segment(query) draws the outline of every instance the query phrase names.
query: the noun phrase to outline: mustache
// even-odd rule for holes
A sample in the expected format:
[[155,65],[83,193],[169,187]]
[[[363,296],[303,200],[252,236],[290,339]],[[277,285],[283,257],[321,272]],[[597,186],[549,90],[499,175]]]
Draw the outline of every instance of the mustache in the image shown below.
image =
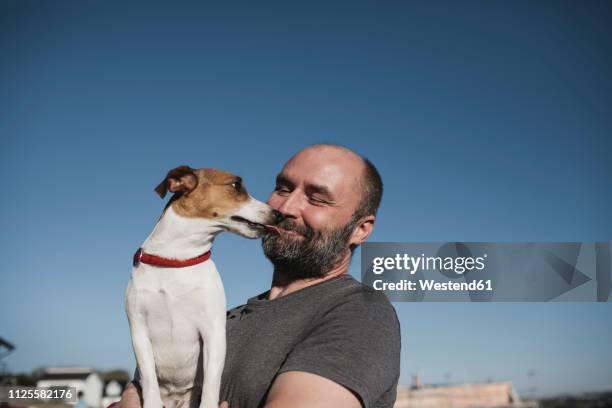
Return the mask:
[[307,225],[302,225],[304,226],[299,225],[294,221],[290,219],[284,218],[286,219],[275,225],[281,228],[289,231],[293,231],[307,238],[312,238],[314,235],[314,231],[311,227]]

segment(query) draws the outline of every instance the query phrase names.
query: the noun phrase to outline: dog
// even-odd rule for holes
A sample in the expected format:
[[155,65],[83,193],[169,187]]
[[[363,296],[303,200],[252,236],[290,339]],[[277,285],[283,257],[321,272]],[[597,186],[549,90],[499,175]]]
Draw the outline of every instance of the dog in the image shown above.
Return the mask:
[[193,169],[188,166],[180,166],[169,171],[164,180],[154,189],[163,199],[168,191],[174,193],[165,208],[156,226],[134,256],[132,273],[126,291],[126,309],[138,368],[136,374],[142,388],[143,408],[218,408],[221,377],[225,360],[226,338],[226,301],[223,285],[214,263],[209,259],[214,238],[221,232],[230,231],[251,239],[260,237],[284,218],[279,212],[250,196],[244,188],[241,178],[226,172],[214,169]]

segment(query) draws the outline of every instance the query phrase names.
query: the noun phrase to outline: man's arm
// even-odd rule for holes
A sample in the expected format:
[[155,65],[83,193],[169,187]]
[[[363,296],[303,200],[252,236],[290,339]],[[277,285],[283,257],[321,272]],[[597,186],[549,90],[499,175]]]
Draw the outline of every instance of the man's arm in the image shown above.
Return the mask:
[[[319,380],[310,382],[307,389],[300,391],[302,378],[298,381],[292,381],[288,384],[281,382],[283,391],[277,398],[290,398],[293,403],[297,392],[303,398],[320,402],[320,406],[310,402],[303,406],[319,406],[323,407],[344,406],[362,406],[368,408],[376,406],[391,408],[395,398],[400,369],[400,350],[401,346],[399,321],[392,306],[382,293],[363,289],[343,296],[341,301],[317,320],[317,324],[293,348],[279,369],[276,381],[280,380],[282,375],[290,373],[308,373]],[[324,399],[328,394],[346,397],[346,405],[328,403]],[[271,392],[268,402],[275,402],[274,396]],[[285,404],[278,404],[271,407],[279,407]]]
[[360,408],[362,405],[358,397],[349,389],[333,381],[318,375],[300,371],[289,371],[281,374],[274,380],[266,401],[265,408],[284,408],[288,407],[297,408]]

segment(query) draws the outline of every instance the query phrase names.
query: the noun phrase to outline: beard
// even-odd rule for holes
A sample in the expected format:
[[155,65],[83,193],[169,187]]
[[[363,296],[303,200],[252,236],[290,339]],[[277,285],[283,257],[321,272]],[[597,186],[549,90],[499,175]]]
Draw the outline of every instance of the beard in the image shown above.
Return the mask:
[[358,220],[354,218],[345,225],[331,231],[315,230],[308,225],[300,226],[290,219],[285,219],[276,226],[286,230],[297,232],[300,236],[285,234],[266,234],[262,241],[264,253],[274,266],[276,272],[280,273],[286,278],[290,280],[314,278],[322,277],[334,267],[351,248],[349,248],[348,241]]

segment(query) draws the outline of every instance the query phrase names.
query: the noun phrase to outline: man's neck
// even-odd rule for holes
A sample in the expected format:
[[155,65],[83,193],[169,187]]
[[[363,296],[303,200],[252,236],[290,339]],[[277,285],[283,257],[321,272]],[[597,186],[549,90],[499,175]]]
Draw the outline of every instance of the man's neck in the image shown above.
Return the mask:
[[307,287],[312,286],[348,273],[348,269],[351,258],[350,251],[341,261],[322,277],[302,279],[295,279],[293,280],[287,279],[286,275],[276,270],[274,272],[272,286],[270,290],[268,299],[271,300],[282,297]]

